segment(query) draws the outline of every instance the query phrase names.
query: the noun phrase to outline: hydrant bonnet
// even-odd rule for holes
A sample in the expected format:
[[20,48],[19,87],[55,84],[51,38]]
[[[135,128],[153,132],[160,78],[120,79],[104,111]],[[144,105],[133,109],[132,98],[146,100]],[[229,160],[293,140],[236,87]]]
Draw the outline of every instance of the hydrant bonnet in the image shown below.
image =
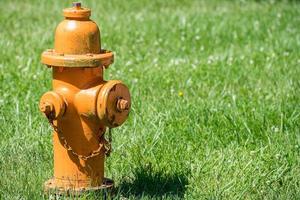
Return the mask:
[[89,17],[91,14],[91,10],[86,8],[82,8],[81,5],[74,4],[74,7],[70,8],[64,9],[64,13],[65,19],[57,26],[55,34],[55,47],[53,50],[49,50],[45,51],[42,55],[42,63],[51,66],[76,67],[94,67],[103,66],[107,67],[109,65],[113,62],[113,53],[109,51],[103,50],[101,48],[100,31],[96,23],[89,19]]

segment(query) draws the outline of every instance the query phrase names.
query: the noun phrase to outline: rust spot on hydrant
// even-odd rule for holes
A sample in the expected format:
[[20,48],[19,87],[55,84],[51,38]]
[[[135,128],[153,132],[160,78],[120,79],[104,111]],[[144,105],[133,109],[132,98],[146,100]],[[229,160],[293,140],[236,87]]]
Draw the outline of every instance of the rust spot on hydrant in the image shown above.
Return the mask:
[[100,31],[96,23],[89,19],[92,10],[83,7],[76,1],[71,8],[64,9],[64,20],[56,27],[54,49],[44,51],[42,54],[42,63],[52,68],[53,74],[53,90],[45,93],[41,98],[39,107],[41,112],[45,115],[51,124],[54,130],[53,138],[54,158],[54,177],[45,183],[45,188],[47,191],[52,189],[56,192],[85,191],[112,187],[112,181],[108,181],[104,176],[104,162],[105,156],[109,155],[111,149],[110,144],[104,137],[105,129],[119,126],[124,123],[128,116],[130,110],[131,104],[130,94],[127,86],[118,80],[105,81],[103,78],[103,70],[109,66],[113,61],[114,57],[112,52],[107,50],[101,49]]

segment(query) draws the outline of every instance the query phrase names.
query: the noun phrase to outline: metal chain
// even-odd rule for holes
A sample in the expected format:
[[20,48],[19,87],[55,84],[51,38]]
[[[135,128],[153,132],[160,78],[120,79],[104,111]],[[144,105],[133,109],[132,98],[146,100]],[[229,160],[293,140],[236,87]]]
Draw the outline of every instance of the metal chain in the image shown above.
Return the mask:
[[109,150],[109,152],[105,155],[110,156],[110,154],[112,150],[112,145],[111,147],[112,141],[112,130],[113,129],[109,128],[108,135],[108,143],[107,141],[108,147],[107,147]]
[[54,121],[51,116],[47,116],[47,118],[50,124],[54,130],[58,135],[61,141],[63,141],[63,145],[66,150],[71,152],[74,155],[83,160],[87,160],[94,157],[99,155],[101,152],[102,148],[104,148],[104,152],[106,156],[109,156],[111,151],[111,132],[109,128],[109,142],[106,140],[105,140],[104,136],[101,136],[101,142],[99,143],[99,147],[95,150],[94,150],[88,155],[87,156],[76,153],[68,143],[65,137],[63,136],[62,131],[59,130],[57,126],[54,125],[53,121]]

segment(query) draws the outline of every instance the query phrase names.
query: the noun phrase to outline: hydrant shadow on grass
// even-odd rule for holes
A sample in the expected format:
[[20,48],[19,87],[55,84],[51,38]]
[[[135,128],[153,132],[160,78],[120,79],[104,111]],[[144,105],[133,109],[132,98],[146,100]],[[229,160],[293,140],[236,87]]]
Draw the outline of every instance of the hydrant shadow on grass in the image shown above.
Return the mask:
[[133,178],[124,178],[116,189],[116,193],[121,196],[128,197],[133,196],[138,198],[145,196],[149,196],[153,198],[169,197],[176,198],[183,198],[188,182],[187,175],[182,173],[167,174],[162,170],[156,171],[151,167],[139,167],[133,172],[134,176]]

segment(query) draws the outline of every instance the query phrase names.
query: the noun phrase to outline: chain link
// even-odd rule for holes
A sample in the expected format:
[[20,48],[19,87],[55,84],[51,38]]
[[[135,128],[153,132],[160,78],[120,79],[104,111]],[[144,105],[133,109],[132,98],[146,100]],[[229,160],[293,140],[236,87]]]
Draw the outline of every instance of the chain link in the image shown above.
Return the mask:
[[89,155],[85,156],[86,155],[81,155],[74,151],[70,145],[68,143],[65,137],[63,136],[62,131],[59,130],[57,126],[54,125],[53,121],[54,121],[50,114],[47,118],[50,124],[54,130],[58,135],[61,141],[63,141],[63,145],[66,150],[71,152],[74,155],[83,160],[87,160],[94,157],[99,155],[104,147],[104,152],[106,156],[109,156],[111,151],[111,144],[112,138],[111,134],[111,130],[109,127],[109,141],[108,141],[104,138],[104,134],[102,137],[101,135],[101,140],[99,143],[99,147],[95,150],[92,151]]
[[107,143],[108,147],[107,147],[109,150],[110,151],[106,153],[107,157],[108,155],[109,157],[112,150],[112,145],[111,147],[112,141],[112,130],[113,129],[109,128],[108,135],[108,142]]

